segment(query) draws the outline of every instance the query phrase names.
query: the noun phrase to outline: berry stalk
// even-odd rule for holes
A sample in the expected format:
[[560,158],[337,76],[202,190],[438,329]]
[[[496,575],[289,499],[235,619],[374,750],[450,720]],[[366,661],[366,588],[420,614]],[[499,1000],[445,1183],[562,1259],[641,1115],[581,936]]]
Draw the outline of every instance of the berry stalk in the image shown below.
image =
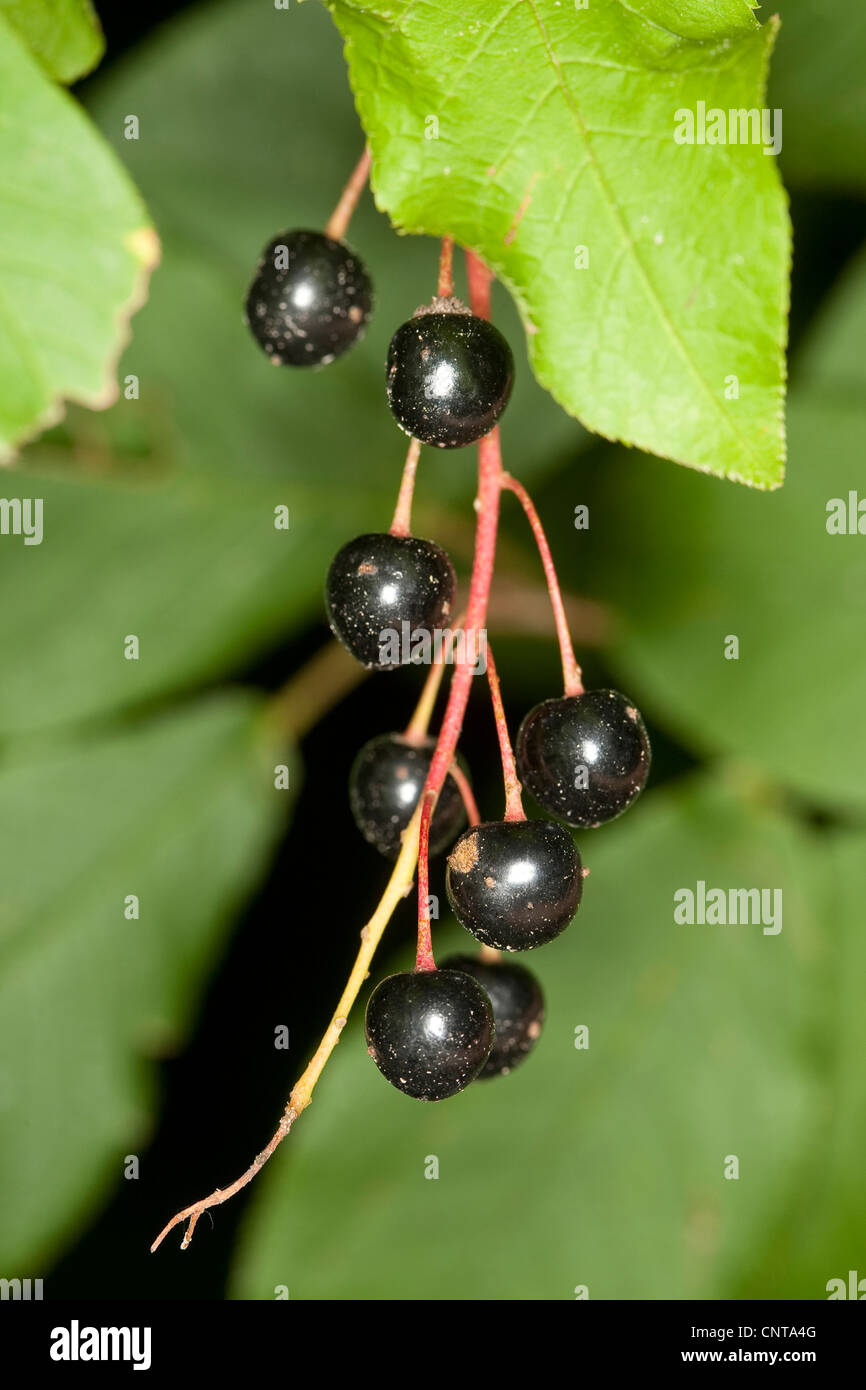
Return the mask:
[[481,943],[478,953],[478,958],[482,963],[489,964],[498,964],[502,959],[502,951],[498,949]]
[[501,694],[499,679],[489,642],[487,648],[487,671],[493,709],[500,749],[505,791],[505,821],[521,821],[526,819],[522,802],[521,785],[518,777]]
[[391,535],[403,537],[411,535],[411,516],[417,469],[421,445],[419,440],[411,438],[405,462],[397,501],[390,530]]
[[470,303],[473,313],[480,318],[490,319],[491,311],[491,296],[492,274],[480,259],[467,250],[466,255],[467,277]]
[[371,159],[369,147],[365,147],[364,151],[346,185],[332,214],[325,227],[325,235],[335,241],[341,241],[345,236],[358,202],[369,178]]
[[454,294],[453,267],[453,238],[446,236],[442,240],[437,291],[437,297],[441,299],[450,299]]
[[476,827],[480,822],[480,814],[468,779],[456,759],[449,770],[450,775],[458,787],[466,812],[468,824]]
[[501,487],[513,493],[520,502],[532,529],[544,570],[554,616],[562,662],[565,696],[573,696],[583,694],[582,673],[575,657],[555,565],[542,524],[531,498],[522,484],[509,473],[502,473]]
[[[421,743],[427,738],[429,726],[444,674],[445,660],[434,661],[428,674],[415,709],[403,735],[408,742]],[[456,635],[465,622],[465,612],[456,619],[450,630],[452,637]]]
[[418,900],[418,927],[415,970],[420,971],[434,971],[436,967],[433,954],[429,897],[429,836],[431,821],[440,787],[429,787],[433,771],[432,765],[428,785],[422,795],[419,829],[417,886]]

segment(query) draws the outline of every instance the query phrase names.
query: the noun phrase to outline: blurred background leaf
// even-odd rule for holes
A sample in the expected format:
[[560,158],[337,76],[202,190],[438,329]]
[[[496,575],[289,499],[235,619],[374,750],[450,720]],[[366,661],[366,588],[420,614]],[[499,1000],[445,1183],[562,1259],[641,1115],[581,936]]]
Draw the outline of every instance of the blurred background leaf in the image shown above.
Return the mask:
[[[122,1181],[125,1157],[146,1142],[154,1103],[151,1069],[145,1062],[179,1046],[205,981],[217,963],[228,923],[262,871],[288,805],[285,792],[275,791],[272,772],[278,749],[262,726],[261,700],[234,693],[205,701],[135,729],[65,742],[7,744],[0,769],[0,809],[4,826],[0,860],[0,1184],[7,1195],[0,1239],[2,1268],[39,1267],[106,1188]],[[138,897],[140,916],[127,920],[124,910],[130,893]]]
[[[219,676],[300,623],[322,602],[321,552],[338,546],[338,527],[316,506],[306,515],[300,492],[262,478],[251,485],[225,478],[208,481],[189,472],[150,488],[46,476],[38,479],[47,533],[41,547],[4,547],[0,552],[0,582],[21,595],[17,603],[0,608],[0,642],[9,652],[29,650],[29,660],[10,663],[0,690],[0,728],[10,733],[99,716]],[[275,529],[273,511],[292,497],[290,532]],[[123,640],[128,633],[139,638],[140,660],[123,660]],[[41,641],[30,650],[30,632],[40,631]]]
[[760,9],[761,17],[778,11],[783,25],[770,76],[769,105],[783,109],[782,170],[787,181],[808,187],[862,193],[866,184],[866,89],[862,78],[866,57],[866,11],[861,4],[843,3],[829,6],[821,0],[774,0]]
[[862,347],[866,339],[866,255],[861,254],[847,270],[841,285],[819,318],[796,364],[798,382],[819,388],[829,401],[839,400],[850,405],[857,404],[866,415],[866,359]]
[[79,78],[96,66],[103,54],[104,42],[98,18],[89,0],[0,0],[0,12],[30,49],[50,76],[63,83],[69,83]]
[[862,1198],[862,1169],[866,1123],[866,1089],[863,1082],[862,1061],[866,1047],[866,1013],[863,1008],[863,982],[866,977],[866,939],[863,932],[863,903],[866,890],[866,839],[862,832],[835,835],[827,842],[820,885],[826,966],[819,978],[825,1021],[819,1033],[823,1057],[821,1090],[816,1102],[801,1186],[783,1206],[762,1259],[758,1258],[751,1269],[743,1270],[736,1297],[766,1297],[782,1270],[787,1298],[819,1298],[830,1279],[842,1278],[847,1286],[849,1269],[863,1277],[863,1251],[866,1240],[866,1211]]
[[[782,490],[773,496],[750,497],[683,473],[668,479],[654,459],[620,454],[608,462],[594,505],[587,546],[580,556],[584,591],[613,605],[622,618],[611,652],[627,688],[639,685],[652,716],[698,752],[721,750],[746,758],[771,777],[822,804],[865,808],[866,727],[859,716],[866,680],[866,653],[862,639],[866,614],[866,556],[861,537],[827,534],[827,501],[847,495],[861,473],[866,412],[802,392],[792,396],[789,409],[789,445],[796,464]],[[732,636],[739,642],[739,659],[725,659],[725,643]]]

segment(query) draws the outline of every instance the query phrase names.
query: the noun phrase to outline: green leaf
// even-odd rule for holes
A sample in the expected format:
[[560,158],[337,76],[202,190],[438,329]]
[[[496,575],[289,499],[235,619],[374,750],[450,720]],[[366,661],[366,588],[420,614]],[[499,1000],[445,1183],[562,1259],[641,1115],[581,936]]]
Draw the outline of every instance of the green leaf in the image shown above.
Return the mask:
[[866,364],[862,349],[866,336],[866,253],[861,253],[857,260],[846,270],[841,283],[823,309],[816,325],[812,326],[804,348],[796,363],[796,382],[820,388],[829,399],[844,399],[853,404],[866,401]]
[[764,1260],[745,1273],[737,1298],[764,1297],[776,1288],[780,1270],[784,1272],[786,1296],[793,1298],[825,1298],[831,1293],[830,1281],[842,1279],[848,1296],[849,1270],[858,1270],[858,1281],[866,1276],[862,1254],[866,1243],[866,1214],[862,1194],[863,1153],[866,1146],[866,1096],[862,1080],[862,1064],[866,1043],[866,1013],[863,1008],[862,985],[866,968],[866,938],[863,931],[863,903],[866,892],[866,838],[861,832],[836,835],[828,841],[822,883],[824,927],[820,976],[825,1023],[820,1037],[824,1058],[824,1080],[816,1101],[812,1140],[804,1157],[800,1185],[781,1212]]
[[[421,8],[409,0],[332,1],[329,6],[342,33],[360,115],[371,144],[376,201],[404,231],[453,235],[480,254],[514,294],[527,329],[532,368],[558,401],[591,429],[701,469],[760,487],[776,487],[784,475],[783,411],[789,233],[785,201],[773,160],[759,144],[680,144],[673,139],[679,111],[761,108],[775,22],[758,31],[742,6],[742,37],[731,36],[731,7],[714,8],[708,21],[683,27],[726,36],[707,39],[680,38],[648,17],[671,15],[675,6],[644,6],[645,15],[616,0],[595,0],[586,11],[544,0],[522,5],[449,1]],[[580,269],[580,248],[587,248],[589,266]],[[737,377],[738,398],[725,388]]]
[[0,14],[0,372],[0,458],[62,415],[62,399],[74,399],[94,408],[105,408],[115,397],[114,362],[126,338],[126,320],[143,299],[148,275],[158,256],[158,242],[142,204],[120,165],[73,100],[52,83]]
[[[439,1105],[419,1105],[387,1086],[367,1056],[356,1019],[320,1082],[315,1104],[261,1178],[234,1279],[236,1297],[272,1299],[276,1285],[287,1285],[292,1299],[572,1299],[577,1285],[588,1284],[590,1298],[723,1298],[756,1254],[785,1196],[793,1158],[811,1138],[818,1064],[814,1054],[816,927],[808,886],[815,869],[811,844],[789,822],[726,788],[705,783],[647,798],[625,821],[582,843],[592,871],[578,920],[558,941],[531,955],[548,1000],[545,1028],[535,1053],[518,1072]],[[783,888],[783,929],[774,936],[759,926],[675,925],[672,894],[700,880],[713,887]],[[740,1180],[724,1180],[728,1155],[739,1157]],[[575,1050],[575,1028],[589,1027],[589,1049]],[[424,1180],[430,1155],[439,1158],[439,1180]],[[453,932],[436,949],[441,959],[456,942]]]
[[861,808],[866,804],[866,726],[861,716],[866,680],[866,650],[862,638],[866,616],[866,541],[860,534],[828,534],[829,506],[837,498],[847,517],[849,492],[861,483],[865,418],[863,409],[812,391],[793,395],[788,415],[792,466],[783,492],[769,496],[748,495],[684,473],[666,473],[655,460],[619,454],[600,473],[586,542],[575,562],[591,595],[614,603],[621,617],[612,652],[624,685],[646,713],[698,751],[722,751],[748,761],[780,783],[829,806]]
[[[0,730],[11,733],[98,716],[118,707],[134,706],[241,666],[253,655],[322,610],[324,555],[338,549],[346,519],[324,516],[320,498],[296,487],[183,477],[139,487],[30,476],[25,490],[43,501],[43,542],[38,548],[10,535],[0,549],[0,582],[17,600],[0,607],[0,644],[8,656],[0,689]],[[362,518],[371,512],[371,503],[347,490],[343,500]],[[275,507],[290,504],[289,531],[275,528]],[[124,659],[124,641],[131,634],[139,639],[139,660]]]
[[[3,1268],[36,1270],[108,1184],[121,1179],[124,1154],[146,1137],[154,1099],[147,1058],[177,1047],[189,1020],[204,973],[212,966],[229,920],[257,879],[286,808],[285,794],[273,790],[273,763],[285,759],[263,734],[260,702],[235,694],[204,702],[144,727],[76,741],[7,746],[0,769],[0,801],[4,830],[0,859],[0,1054],[5,1059],[0,1087],[0,1182],[16,1199],[7,1204],[2,1233]],[[124,903],[131,893],[140,899],[139,919],[126,920]]]
[[0,0],[0,14],[5,17],[52,78],[66,84],[73,82],[94,68],[102,56],[104,49],[104,40],[96,13],[89,0]]
[[[667,31],[672,36],[693,39],[711,39],[728,35],[735,36],[753,32],[759,26],[753,14],[759,0],[669,0],[631,0],[625,7],[651,25]],[[581,8],[579,1],[575,9]]]
[[776,0],[771,9],[779,11],[782,25],[771,76],[769,102],[784,113],[784,138],[781,159],[786,179],[805,187],[863,193],[866,171],[866,86],[862,80],[866,62],[866,9],[860,4],[827,4],[822,0]]

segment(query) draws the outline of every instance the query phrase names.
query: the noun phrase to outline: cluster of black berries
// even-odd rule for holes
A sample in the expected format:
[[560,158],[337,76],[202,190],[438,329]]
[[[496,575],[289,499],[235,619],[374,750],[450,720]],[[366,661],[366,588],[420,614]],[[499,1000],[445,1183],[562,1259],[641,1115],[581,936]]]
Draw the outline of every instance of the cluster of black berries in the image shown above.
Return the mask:
[[[612,690],[597,690],[541,702],[524,717],[516,744],[517,769],[523,785],[553,820],[502,820],[467,828],[457,840],[447,860],[446,885],[449,902],[460,923],[485,947],[507,952],[528,951],[555,939],[572,920],[581,901],[583,874],[580,857],[570,833],[557,820],[575,828],[598,826],[622,814],[643,789],[650,767],[650,745],[642,717],[624,696]],[[539,984],[526,968],[512,961],[458,956],[445,961],[437,971],[397,973],[382,982],[371,995],[366,1016],[368,1049],[384,1075],[395,1087],[419,1099],[436,1100],[452,1096],[472,1081],[508,1073],[529,1053],[540,1033],[545,1008]],[[393,852],[422,791],[433,745],[418,753],[419,770],[408,774],[396,734],[368,744],[357,758],[352,778],[352,806],[366,838]],[[431,827],[431,849],[452,834],[461,814],[457,789],[446,783]],[[410,780],[413,792],[403,800],[400,789]]]
[[[397,1089],[422,1100],[439,1100],[457,1093],[473,1080],[508,1073],[528,1054],[540,1033],[545,1006],[538,982],[524,966],[496,958],[495,951],[526,951],[550,942],[570,923],[581,901],[583,870],[572,836],[558,821],[575,828],[598,826],[622,814],[646,784],[651,752],[643,719],[628,699],[613,690],[594,690],[541,702],[522,721],[515,748],[519,779],[552,820],[505,820],[468,827],[455,842],[446,864],[448,900],[460,923],[488,950],[480,957],[454,956],[437,969],[392,974],[370,996],[366,1016],[367,1046],[380,1071]],[[393,335],[387,356],[387,397],[399,426],[416,440],[443,448],[464,447],[490,431],[507,405],[514,376],[511,348],[495,328],[451,297],[421,309]],[[362,263],[346,246],[319,233],[299,231],[284,234],[267,247],[247,299],[247,319],[258,342],[276,364],[322,366],[344,352],[362,334],[372,307],[371,279]],[[326,603],[331,629],[348,650],[368,669],[391,669],[409,658],[400,644],[383,647],[382,633],[447,629],[455,592],[455,573],[448,555],[432,541],[385,533],[363,535],[344,545],[331,564],[326,583]],[[435,743],[390,733],[373,739],[358,753],[350,777],[350,803],[364,838],[389,858],[395,858],[428,776]],[[459,789],[449,775],[438,799],[430,830],[430,852],[439,853],[453,843],[465,815]]]

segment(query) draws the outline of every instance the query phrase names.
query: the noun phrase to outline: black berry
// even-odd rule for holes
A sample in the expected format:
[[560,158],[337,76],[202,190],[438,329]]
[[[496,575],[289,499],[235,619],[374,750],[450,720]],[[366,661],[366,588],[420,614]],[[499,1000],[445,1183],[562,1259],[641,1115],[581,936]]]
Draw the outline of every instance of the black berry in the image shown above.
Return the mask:
[[432,643],[435,630],[448,628],[456,583],[453,567],[447,553],[431,541],[380,533],[363,535],[343,546],[331,564],[326,583],[326,604],[329,622],[335,635],[365,667],[388,669],[416,660],[425,643]]
[[625,696],[613,690],[592,690],[576,696],[545,700],[529,712],[520,728],[516,744],[516,759],[520,779],[544,810],[576,827],[598,826],[622,814],[643,789],[650,771],[651,753],[647,732],[640,713]]
[[[396,859],[401,847],[402,836],[410,821],[426,781],[436,743],[432,738],[416,744],[397,734],[385,734],[367,741],[356,757],[351,770],[349,783],[350,805],[356,824],[366,840],[389,859]],[[464,806],[458,786],[449,774],[438,797],[430,828],[429,850],[431,855],[439,854],[453,841],[465,818]]]
[[481,824],[465,831],[453,848],[447,860],[446,887],[451,906],[462,925],[484,944],[508,951],[533,949],[553,939],[569,924],[577,909],[582,895],[582,877],[580,857],[569,833],[563,827],[548,821],[505,821]]
[[254,337],[273,363],[294,366],[324,366],[345,352],[363,333],[372,307],[372,284],[364,264],[345,244],[318,232],[298,230],[284,232],[265,247],[246,300],[246,318]]
[[448,312],[420,311],[396,331],[389,346],[387,369],[387,391],[390,408],[402,430],[427,444],[454,449],[473,443],[491,430],[505,409],[513,384],[514,365],[511,349],[501,333],[490,322],[470,314],[461,306]]
[[506,1074],[520,1064],[533,1048],[539,1037],[544,1017],[544,999],[540,986],[532,973],[523,966],[512,960],[491,962],[468,956],[453,956],[444,961],[440,969],[464,971],[478,981],[490,1000],[494,1022],[494,1040],[489,1056],[477,1079],[482,1080]]
[[368,1051],[387,1080],[398,1089],[416,1099],[438,1101],[458,1093],[476,1077],[489,1056],[493,1037],[493,1016],[490,1002],[482,987],[468,975],[460,972],[434,970],[395,974],[382,981],[373,992],[367,1006],[365,1021]]

